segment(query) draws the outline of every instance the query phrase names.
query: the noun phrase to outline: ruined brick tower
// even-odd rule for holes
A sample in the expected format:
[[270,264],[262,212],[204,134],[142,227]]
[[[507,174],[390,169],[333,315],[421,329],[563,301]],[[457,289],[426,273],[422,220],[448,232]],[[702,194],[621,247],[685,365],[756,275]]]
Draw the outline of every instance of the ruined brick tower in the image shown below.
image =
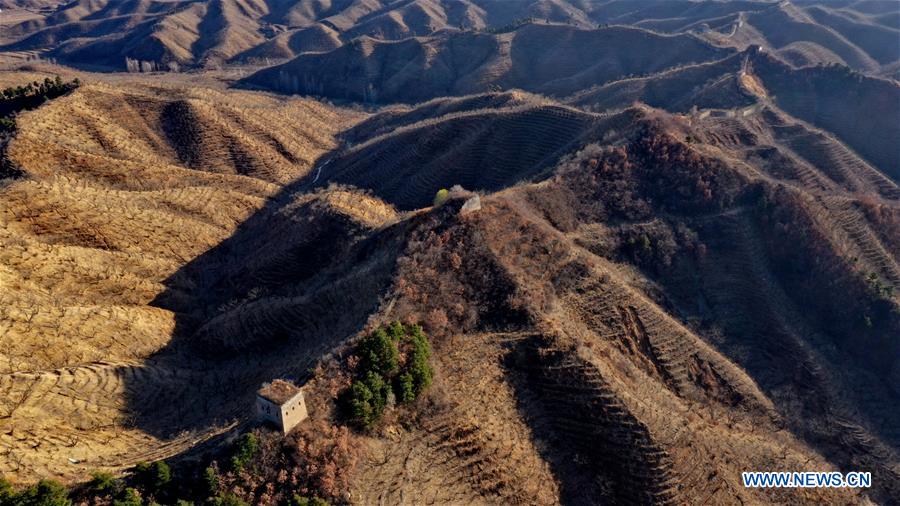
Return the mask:
[[281,429],[283,433],[287,433],[308,416],[302,389],[285,380],[277,379],[269,383],[264,384],[257,393],[256,408],[257,416],[260,420],[272,423]]

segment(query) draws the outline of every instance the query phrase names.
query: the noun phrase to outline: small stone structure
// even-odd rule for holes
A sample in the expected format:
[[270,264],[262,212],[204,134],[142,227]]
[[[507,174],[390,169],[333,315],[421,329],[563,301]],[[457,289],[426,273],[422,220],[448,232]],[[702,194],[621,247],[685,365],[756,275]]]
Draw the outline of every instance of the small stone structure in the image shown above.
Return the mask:
[[466,214],[471,213],[477,211],[481,209],[481,203],[479,195],[475,194],[475,195],[466,200],[460,209],[460,214]]
[[480,196],[476,193],[466,190],[458,184],[451,187],[449,191],[448,200],[456,201],[459,206],[459,214],[465,214],[471,213],[481,209],[481,203]]
[[256,404],[257,417],[262,421],[270,422],[277,426],[286,434],[308,416],[302,389],[287,380],[277,379],[269,383],[264,384],[257,393]]

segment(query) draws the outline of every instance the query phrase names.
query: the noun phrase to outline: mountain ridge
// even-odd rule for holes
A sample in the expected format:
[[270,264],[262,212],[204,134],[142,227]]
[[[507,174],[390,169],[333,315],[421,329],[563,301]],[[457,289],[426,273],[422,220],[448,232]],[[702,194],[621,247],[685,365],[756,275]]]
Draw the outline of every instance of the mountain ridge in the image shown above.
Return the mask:
[[[74,503],[107,506],[134,495],[157,503],[363,504],[893,504],[900,496],[900,225],[900,60],[884,43],[900,36],[900,6],[879,0],[795,1],[528,0],[174,0],[0,1],[0,342],[0,503],[11,481],[20,498],[59,479]],[[253,408],[259,386],[280,377],[302,387],[309,418],[287,434],[260,425]],[[785,469],[800,472],[872,472],[870,488],[744,488],[741,472]],[[387,356],[382,368],[370,352],[375,342]]]

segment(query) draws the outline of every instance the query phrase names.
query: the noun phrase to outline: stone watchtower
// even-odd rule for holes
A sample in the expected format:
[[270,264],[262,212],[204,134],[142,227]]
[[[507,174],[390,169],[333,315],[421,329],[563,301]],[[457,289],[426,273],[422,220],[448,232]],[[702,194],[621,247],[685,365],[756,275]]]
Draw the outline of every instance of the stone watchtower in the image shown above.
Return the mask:
[[286,434],[308,416],[302,389],[285,380],[277,379],[269,383],[264,384],[257,393],[256,410],[258,419],[275,424]]

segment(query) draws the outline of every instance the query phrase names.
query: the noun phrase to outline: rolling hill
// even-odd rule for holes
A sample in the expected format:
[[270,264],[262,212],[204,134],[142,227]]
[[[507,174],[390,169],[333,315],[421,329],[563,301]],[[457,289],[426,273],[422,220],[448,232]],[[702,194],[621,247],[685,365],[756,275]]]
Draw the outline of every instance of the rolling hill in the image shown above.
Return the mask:
[[685,113],[702,109],[717,110],[719,115],[753,114],[759,105],[782,110],[797,118],[834,135],[886,176],[896,181],[900,180],[900,154],[888,140],[900,135],[895,117],[900,116],[900,87],[896,81],[858,73],[842,65],[819,66],[796,69],[781,60],[778,56],[754,46],[744,51],[713,62],[688,66],[640,78],[623,79],[581,91],[566,100],[573,105],[595,111],[614,110],[638,101],[674,112]]
[[[365,36],[380,41],[397,41],[414,37],[431,37],[443,32],[505,33],[525,21],[589,29],[601,27],[626,26],[645,29],[656,34],[694,34],[716,45],[742,50],[753,44],[782,53],[797,66],[838,61],[856,70],[892,76],[900,58],[893,41],[900,32],[900,8],[893,2],[866,0],[851,2],[770,2],[766,1],[696,2],[690,0],[606,1],[543,0],[524,2],[501,0],[419,0],[404,1],[372,0],[345,1],[211,0],[189,1],[134,0],[119,3],[107,0],[78,0],[70,2],[7,3],[8,10],[29,14],[20,18],[11,17],[0,36],[6,51],[35,51],[49,58],[88,68],[106,70],[126,69],[126,58],[146,62],[156,68],[214,67],[226,64],[249,63],[271,65],[312,52],[327,51]],[[690,55],[699,62],[703,52]]]
[[262,70],[243,81],[246,85],[290,93],[325,95],[330,97],[373,102],[415,102],[446,95],[463,95],[495,88],[517,88],[552,95],[566,96],[593,84],[601,84],[635,73],[652,73],[671,67],[721,57],[727,52],[715,48],[690,35],[659,35],[639,29],[619,27],[589,30],[560,25],[530,24],[504,34],[457,32],[426,38],[411,38],[396,42],[384,42],[369,38],[361,38],[330,52],[305,54],[287,63]]
[[[628,109],[612,116],[576,112],[526,96],[498,96],[442,100],[372,118],[354,128],[358,142],[328,160],[317,179],[364,187],[401,209],[422,207],[436,188],[453,179],[489,192],[478,213],[459,213],[462,201],[408,217],[412,240],[400,260],[382,317],[425,321],[438,340],[439,372],[447,378],[421,425],[400,431],[396,439],[375,441],[371,464],[362,464],[352,494],[361,503],[400,501],[410,494],[425,494],[438,502],[515,502],[542,497],[548,503],[646,502],[673,503],[752,501],[744,489],[730,489],[714,476],[729,476],[772,448],[788,459],[844,459],[842,466],[877,466],[891,483],[897,442],[893,409],[896,342],[868,353],[857,347],[862,317],[840,296],[810,306],[809,293],[822,293],[822,282],[865,292],[868,272],[889,283],[900,281],[897,246],[885,238],[853,188],[842,187],[828,175],[846,167],[842,157],[810,163],[796,154],[798,131],[835,151],[841,144],[775,110],[740,119],[674,117],[648,108]],[[803,443],[769,439],[745,440],[741,424],[785,426]],[[710,419],[747,416],[744,422],[713,423],[709,433],[677,414],[702,412],[691,403],[724,410]],[[557,159],[556,135],[584,146],[544,171],[540,158],[527,158],[523,145]],[[884,307],[885,326],[871,335],[872,345],[897,330],[894,299]],[[492,156],[466,162],[486,143],[454,132],[492,132]],[[451,457],[449,466],[436,465],[421,473],[406,470],[404,462],[439,462],[465,451],[464,467]],[[506,176],[493,160],[510,160],[527,178],[524,184]],[[835,257],[792,270],[785,262],[803,262],[828,250]],[[824,391],[840,414],[813,408]],[[773,495],[755,501],[789,503],[799,498]],[[530,434],[545,446],[521,446],[521,434]],[[837,436],[852,426],[858,445]],[[808,444],[824,457],[800,456]],[[529,485],[537,481],[555,484],[537,491]],[[877,205],[896,210],[895,197]],[[390,225],[383,233],[393,238],[399,225]],[[839,502],[844,499],[820,497],[810,502]],[[450,481],[451,487],[432,488],[429,483]],[[523,139],[546,139],[547,144],[523,143]],[[783,249],[783,241],[792,241],[799,249]],[[375,134],[367,141],[357,138],[363,131]],[[880,492],[891,498],[898,492],[889,488]]]
[[[21,116],[7,155],[26,174],[2,186],[4,313],[2,471],[23,481],[47,475],[76,480],[92,469],[122,470],[140,460],[167,458],[214,443],[231,429],[248,427],[250,403],[258,384],[273,376],[304,378],[315,424],[340,424],[336,403],[344,343],[376,322],[397,319],[422,322],[432,339],[437,381],[414,419],[351,437],[364,457],[350,470],[346,492],[354,503],[401,502],[412,496],[443,502],[491,503],[702,502],[836,503],[887,500],[898,495],[897,344],[888,338],[900,331],[897,294],[878,287],[900,287],[897,186],[828,134],[765,103],[749,115],[672,114],[640,104],[611,113],[591,113],[519,91],[442,99],[365,115],[302,100],[133,80],[90,84]],[[869,491],[745,489],[732,479],[744,468],[764,468],[774,459],[796,469],[872,469],[875,486]],[[459,211],[472,193],[456,189],[441,208],[428,207],[436,189],[455,184],[482,191],[480,211]]]
[[[96,83],[82,88],[18,119],[18,132],[5,154],[25,175],[2,184],[2,321],[3,449],[0,472],[23,480],[50,475],[74,476],[85,468],[70,464],[69,457],[90,467],[122,466],[137,459],[172,454],[198,437],[185,434],[163,441],[135,426],[126,413],[129,396],[140,395],[149,403],[173,377],[144,360],[167,346],[177,321],[174,313],[149,305],[165,288],[164,281],[189,260],[225,239],[286,182],[306,173],[318,155],[334,146],[333,134],[350,116],[315,103],[169,86],[112,86]],[[265,110],[268,117],[303,119],[299,122],[282,121],[277,127],[246,111]],[[141,377],[157,387],[128,386],[133,377]],[[22,438],[25,425],[33,436]],[[35,443],[47,451],[32,452]]]
[[[135,486],[147,503],[299,505],[322,498],[333,504],[893,504],[900,501],[900,80],[900,3],[880,0],[698,1],[683,0],[0,0],[0,275],[0,503],[6,504],[8,479],[16,489],[49,477],[66,484],[76,504],[115,505]],[[434,369],[413,400],[402,392],[403,378],[363,374],[384,349],[363,351],[359,344],[396,320],[422,326],[423,349],[399,348],[395,370],[421,359]],[[260,426],[253,408],[259,386],[278,377],[302,384],[311,418],[287,435]],[[871,488],[744,488],[740,473],[749,470],[870,471]],[[174,477],[165,493],[149,490],[140,462],[169,461]],[[360,380],[387,411],[368,425],[355,424]],[[96,500],[83,498],[101,485],[97,470],[117,489]]]

